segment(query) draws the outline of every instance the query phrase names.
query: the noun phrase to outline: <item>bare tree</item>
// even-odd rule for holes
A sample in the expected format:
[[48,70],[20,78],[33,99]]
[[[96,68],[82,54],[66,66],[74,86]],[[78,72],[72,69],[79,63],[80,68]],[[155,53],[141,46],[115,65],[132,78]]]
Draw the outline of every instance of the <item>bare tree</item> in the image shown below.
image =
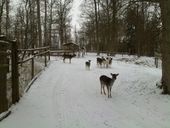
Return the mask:
[[1,27],[2,23],[2,17],[4,12],[4,8],[6,0],[1,0],[0,3],[0,34],[2,34],[2,25]]
[[57,22],[58,20],[59,33],[61,46],[63,43],[67,43],[64,41],[68,40],[64,38],[67,36],[65,36],[67,31],[68,25],[69,21],[70,23],[69,17],[70,19],[69,14],[69,13],[71,9],[73,0],[59,0],[56,2],[56,6],[58,19]]
[[45,9],[44,16],[44,44],[45,46],[49,44],[48,40],[47,37],[48,39],[47,26],[47,0],[44,0],[44,11]]
[[94,0],[95,14],[95,24],[96,32],[96,36],[97,50],[97,54],[99,55],[100,54],[100,50],[99,37],[99,30],[98,26],[99,28],[98,23],[99,25],[98,20],[98,9],[97,4],[98,6],[97,0]]
[[49,46],[51,46],[52,30],[53,18],[53,12],[54,8],[55,0],[51,0],[49,6],[49,19],[48,28],[48,32],[49,38],[48,36],[49,42]]
[[40,0],[36,0],[37,6],[37,16],[38,28],[38,32],[39,46],[41,47],[43,45],[42,42],[42,34],[41,23],[41,19],[40,6]]
[[6,25],[5,29],[6,35],[9,36],[9,32],[10,24],[9,12],[9,8],[10,0],[6,0],[6,23],[5,27]]

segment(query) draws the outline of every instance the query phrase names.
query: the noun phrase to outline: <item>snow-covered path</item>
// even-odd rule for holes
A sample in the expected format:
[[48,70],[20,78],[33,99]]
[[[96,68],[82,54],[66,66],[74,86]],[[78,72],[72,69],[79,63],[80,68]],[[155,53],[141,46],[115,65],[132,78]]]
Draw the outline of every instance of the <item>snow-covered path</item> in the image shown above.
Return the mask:
[[[56,61],[52,61],[50,65],[35,82],[28,93],[24,95],[20,102],[12,108],[12,114],[6,119],[0,122],[0,128],[170,128],[170,97],[160,95],[160,90],[155,87],[156,81],[160,79],[162,70],[158,69],[128,64],[121,62],[113,61],[112,68],[106,69],[96,68],[96,57],[92,55],[85,58],[75,58],[72,60],[72,64],[64,63],[60,60]],[[120,74],[112,89],[112,98],[108,99],[106,96],[100,94],[100,89],[99,76],[104,74],[109,76],[111,72]],[[90,71],[85,70],[85,60],[92,59],[92,66]]]

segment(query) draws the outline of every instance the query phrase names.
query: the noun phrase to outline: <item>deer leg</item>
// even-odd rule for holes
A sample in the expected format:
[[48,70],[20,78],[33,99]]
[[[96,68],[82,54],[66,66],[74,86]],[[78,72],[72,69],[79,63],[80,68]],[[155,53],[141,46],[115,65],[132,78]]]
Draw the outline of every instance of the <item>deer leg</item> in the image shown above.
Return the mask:
[[112,97],[111,94],[111,86],[110,89],[110,99]]
[[106,95],[105,88],[105,86],[103,86],[103,90],[105,95]]
[[106,66],[107,69],[109,67],[107,63]]
[[107,86],[108,98],[110,97],[109,87]]
[[101,93],[102,95],[102,90],[103,86],[101,83]]

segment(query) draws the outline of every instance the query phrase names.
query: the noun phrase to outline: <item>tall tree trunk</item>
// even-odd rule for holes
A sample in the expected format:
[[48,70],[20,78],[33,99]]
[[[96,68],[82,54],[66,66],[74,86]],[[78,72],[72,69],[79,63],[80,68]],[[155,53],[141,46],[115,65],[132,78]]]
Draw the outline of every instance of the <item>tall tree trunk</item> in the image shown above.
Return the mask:
[[38,33],[39,43],[39,47],[43,46],[42,43],[42,35],[41,24],[41,20],[40,7],[40,0],[36,0],[37,4],[37,13],[38,27]]
[[98,25],[98,15],[97,6],[97,2],[98,1],[94,0],[95,10],[95,19],[96,33],[96,37],[97,51],[98,56],[100,53],[100,48],[99,40],[99,36],[98,32],[99,34]]
[[5,27],[6,31],[6,35],[9,36],[9,34],[8,30],[10,25],[9,16],[9,6],[10,0],[6,0],[6,29]]
[[5,0],[2,0],[0,4],[0,36],[2,33],[2,21],[3,11],[5,3]]
[[60,26],[59,30],[60,29],[59,33],[60,39],[60,45],[63,45],[64,43],[64,34],[63,27],[63,23],[61,22]]
[[51,42],[52,34],[52,24],[53,16],[52,18],[53,12],[53,1],[51,0],[50,7],[50,15],[49,28],[49,38],[48,36],[49,40],[49,46],[51,46]]
[[170,14],[169,16],[170,12],[170,0],[165,0],[160,2],[161,12],[163,26],[162,41],[162,82],[164,83],[162,83],[164,88],[163,93],[170,93]]
[[117,29],[116,24],[117,26],[116,22],[117,18],[116,19],[117,11],[117,0],[111,0],[112,15],[111,33],[112,35],[111,34],[111,39],[112,43],[110,47],[112,47],[113,51],[116,52],[117,50]]
[[[36,44],[37,46],[36,42],[37,34],[37,29],[36,20],[34,19],[36,19],[35,15],[34,15],[36,11],[35,12],[35,7],[36,5],[34,0],[32,3],[31,1],[30,12],[30,31],[31,41],[28,45],[30,46],[28,47],[34,48],[35,46]],[[40,36],[39,40],[40,38],[39,42],[41,42],[40,45],[42,42],[41,28],[40,26],[40,31],[38,28],[39,31],[38,32],[40,35],[38,36]],[[42,46],[41,44],[40,46]],[[41,24],[40,25],[41,27]]]
[[63,29],[64,25],[64,8],[62,2],[62,0],[60,0],[59,3],[60,4],[59,7],[59,23],[60,21],[59,26],[59,30],[60,42],[59,47],[63,45],[64,43],[64,29],[63,31],[64,27]]
[[47,0],[44,0],[45,13],[44,20],[44,44],[45,46],[49,45],[49,42],[47,40],[48,35],[47,32]]
[[111,46],[111,40],[110,42],[111,38],[110,26],[111,28],[110,21],[110,16],[109,12],[110,14],[109,9],[110,11],[109,4],[109,0],[106,0],[106,10],[107,20],[107,24],[106,29],[107,27],[106,31],[107,35],[106,33],[107,40],[107,44],[108,48],[107,47],[108,52],[111,52],[113,48]]
[[25,16],[26,14],[25,19],[26,23],[25,24],[25,28],[24,33],[25,37],[24,42],[24,48],[28,48],[28,39],[29,25],[29,18],[30,20],[29,15],[29,11],[30,1],[28,0],[25,2],[25,9],[26,11],[25,14],[26,12]]

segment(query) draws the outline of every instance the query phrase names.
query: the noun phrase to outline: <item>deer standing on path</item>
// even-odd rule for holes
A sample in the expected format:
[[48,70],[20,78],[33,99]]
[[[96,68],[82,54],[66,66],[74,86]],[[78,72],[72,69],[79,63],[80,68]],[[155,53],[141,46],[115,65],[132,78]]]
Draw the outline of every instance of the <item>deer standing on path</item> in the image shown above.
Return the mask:
[[86,69],[89,70],[90,70],[91,60],[89,60],[85,62]]
[[65,59],[69,59],[69,63],[71,63],[71,59],[77,55],[73,54],[72,55],[70,54],[65,54],[65,53],[61,56],[63,57],[63,61],[65,64]]
[[113,97],[111,95],[111,90],[114,83],[116,79],[119,74],[113,74],[111,73],[112,78],[109,77],[105,75],[100,76],[101,91],[101,95],[103,91],[106,96],[105,88],[106,86],[108,94],[108,98],[109,98]]

